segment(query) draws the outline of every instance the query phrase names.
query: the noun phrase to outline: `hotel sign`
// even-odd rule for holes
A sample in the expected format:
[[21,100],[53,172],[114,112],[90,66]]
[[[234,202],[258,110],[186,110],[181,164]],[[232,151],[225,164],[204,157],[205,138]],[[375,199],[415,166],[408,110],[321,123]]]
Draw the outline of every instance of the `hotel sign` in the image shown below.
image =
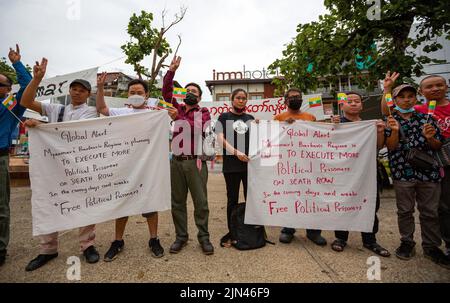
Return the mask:
[[246,70],[245,64],[242,71],[222,72],[217,72],[214,68],[213,73],[213,81],[228,80],[253,79],[270,79],[274,77],[279,75],[277,70],[276,73],[271,73],[267,70],[264,68],[261,70],[256,70],[252,71]]

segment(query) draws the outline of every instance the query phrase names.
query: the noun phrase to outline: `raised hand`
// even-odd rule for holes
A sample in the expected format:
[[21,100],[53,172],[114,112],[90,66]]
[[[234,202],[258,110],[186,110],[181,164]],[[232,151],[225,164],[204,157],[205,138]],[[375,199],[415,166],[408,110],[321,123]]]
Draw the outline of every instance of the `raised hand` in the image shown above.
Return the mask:
[[181,61],[181,57],[177,56],[175,56],[172,61],[169,67],[169,70],[173,72],[175,72],[177,70],[180,65]]
[[46,71],[47,64],[48,60],[45,58],[43,58],[40,64],[37,60],[35,65],[33,68],[33,76],[36,80],[41,81],[45,75]]
[[16,44],[16,50],[13,50],[10,46],[10,50],[8,54],[9,60],[12,62],[10,63],[15,63],[21,60],[20,49],[18,44]]
[[103,88],[105,84],[107,76],[107,72],[104,72],[100,74],[97,79],[97,88]]
[[399,78],[400,74],[396,72],[390,73],[392,72],[388,71],[383,82],[384,90],[386,92],[391,92],[394,85],[397,79]]

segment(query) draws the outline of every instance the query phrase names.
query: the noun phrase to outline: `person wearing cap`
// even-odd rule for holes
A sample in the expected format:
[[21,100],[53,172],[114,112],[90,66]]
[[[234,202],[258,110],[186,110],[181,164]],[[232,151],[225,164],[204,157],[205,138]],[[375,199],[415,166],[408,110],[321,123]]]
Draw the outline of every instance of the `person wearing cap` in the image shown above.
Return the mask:
[[[379,222],[377,214],[380,207],[380,200],[381,182],[379,181],[380,177],[377,169],[377,191],[375,213],[374,223],[372,232],[361,232],[363,247],[383,257],[390,257],[390,252],[377,243],[376,235],[379,230]],[[340,105],[343,115],[341,116],[332,116],[332,123],[346,123],[363,121],[360,115],[363,109],[362,96],[356,92],[347,92],[348,101]],[[339,252],[343,252],[345,247],[346,247],[349,235],[349,231],[335,231],[335,236],[336,238],[331,245],[332,250]],[[384,139],[385,123],[380,119],[377,123],[377,149],[380,150],[384,145]]]
[[[309,121],[313,122],[316,121],[316,117],[309,113],[301,111],[301,106],[303,101],[301,91],[296,88],[290,88],[285,95],[285,104],[287,107],[287,111],[278,115],[274,116],[274,120],[282,122],[294,123],[297,120]],[[321,235],[321,230],[317,230],[307,229],[306,232],[307,238],[317,245],[321,246],[325,246],[327,243],[326,239]],[[288,244],[292,242],[296,230],[293,228],[283,227],[280,234],[279,238],[279,242]]]
[[[104,86],[107,75],[107,73],[103,73],[98,77],[97,84],[97,89],[96,106],[99,113],[105,116],[114,116],[127,115],[136,113],[145,112],[151,109],[147,103],[149,90],[147,82],[140,79],[131,80],[128,84],[128,98],[127,102],[131,107],[115,108],[109,108],[106,104],[104,96]],[[152,212],[141,215],[146,218],[150,235],[150,239],[148,244],[154,258],[159,258],[164,256],[164,250],[160,243],[160,239],[158,237],[158,212]],[[109,262],[114,260],[123,249],[125,244],[123,238],[127,222],[128,222],[128,217],[123,217],[115,220],[115,238],[109,249],[104,256],[104,261]],[[168,109],[169,113],[177,110],[173,108]]]
[[[424,96],[427,102],[426,103],[414,106],[416,111],[428,115],[429,102],[433,100],[436,101],[436,107],[432,117],[436,120],[442,135],[446,142],[450,141],[450,102],[447,96],[448,86],[445,78],[439,75],[426,75],[421,81],[419,85],[419,93]],[[439,214],[441,234],[443,240],[446,246],[446,255],[450,257],[450,167],[448,165],[442,168],[443,172],[443,177],[441,183],[441,195],[439,205]],[[399,73],[394,73],[390,76],[388,71],[387,80],[391,87],[395,81],[399,77]],[[388,111],[385,101],[383,99],[382,106],[383,113],[387,115]]]
[[[398,258],[404,260],[410,260],[415,254],[415,243],[413,237],[415,229],[414,212],[416,202],[419,213],[419,218],[421,227],[422,245],[424,256],[440,266],[450,269],[450,259],[440,250],[441,240],[438,212],[440,193],[440,184],[441,178],[438,165],[430,165],[426,168],[415,164],[409,160],[410,150],[418,150],[432,157],[434,152],[442,146],[442,138],[439,128],[434,120],[429,121],[428,116],[414,110],[417,100],[417,90],[409,84],[402,84],[392,91],[395,107],[392,114],[387,119],[387,127],[385,131],[386,143],[388,150],[388,155],[396,196],[398,223],[401,239],[401,243],[395,253]],[[385,94],[390,93],[391,84],[388,78],[385,82]]]
[[[9,152],[11,144],[12,134],[16,129],[20,119],[23,115],[26,109],[19,104],[14,105],[10,110],[4,106],[0,104],[0,267],[5,263],[10,236],[10,209],[9,205],[10,199],[9,160]],[[17,78],[20,88],[16,96],[16,100],[20,101],[25,88],[31,80],[31,76],[21,61],[20,49],[16,44],[16,50],[10,49],[8,56],[16,72]],[[13,80],[4,74],[0,74],[0,103],[11,94]]]
[[[94,118],[98,117],[96,108],[86,105],[91,92],[91,86],[89,82],[83,79],[77,79],[71,82],[69,92],[71,99],[71,103],[67,106],[59,104],[51,104],[35,101],[36,91],[45,74],[47,63],[47,59],[43,58],[40,64],[37,62],[33,69],[33,78],[25,90],[21,101],[21,105],[37,112],[44,116],[47,116],[50,123],[56,122],[80,120]],[[58,256],[58,232],[40,236],[40,253],[37,257],[30,261],[26,267],[26,271],[32,271],[41,267],[51,260]],[[79,228],[79,236],[80,248],[88,263],[96,263],[99,259],[99,254],[95,247],[95,225],[90,225],[85,227]],[[26,126],[30,127],[34,127],[41,122],[32,119],[26,121]]]

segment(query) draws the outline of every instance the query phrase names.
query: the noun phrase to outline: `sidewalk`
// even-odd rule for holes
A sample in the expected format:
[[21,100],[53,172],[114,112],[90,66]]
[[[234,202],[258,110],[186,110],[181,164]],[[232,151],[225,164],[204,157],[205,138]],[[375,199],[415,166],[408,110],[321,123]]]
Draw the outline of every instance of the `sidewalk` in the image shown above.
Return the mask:
[[[360,234],[355,232],[350,234],[348,245],[343,253],[337,253],[331,250],[330,245],[319,247],[306,239],[304,230],[297,231],[294,241],[289,245],[278,243],[279,227],[267,227],[268,239],[276,243],[254,251],[239,251],[232,248],[220,248],[219,240],[226,230],[226,198],[225,185],[222,174],[209,174],[208,193],[210,209],[210,226],[211,240],[215,247],[215,254],[211,256],[203,255],[196,239],[196,228],[192,217],[193,210],[190,198],[188,204],[190,240],[188,245],[181,253],[174,255],[168,253],[169,247],[174,240],[174,228],[170,212],[159,213],[159,236],[167,254],[161,259],[152,258],[147,245],[149,236],[145,219],[139,216],[130,217],[125,236],[125,249],[114,262],[108,263],[101,261],[96,264],[87,264],[82,258],[81,265],[81,282],[237,282],[367,282],[367,259],[373,254],[362,247]],[[38,270],[30,273],[25,271],[26,264],[39,253],[38,240],[31,236],[31,192],[29,188],[12,188],[11,215],[12,235],[6,264],[0,268],[0,282],[67,282],[66,273],[70,266],[65,263],[70,256],[81,256],[78,250],[77,230],[61,233],[59,257]],[[393,255],[389,258],[381,258],[381,282],[450,282],[450,271],[440,267],[423,257],[420,245],[420,226],[416,219],[417,256],[409,261],[401,261]],[[380,221],[379,243],[387,248],[393,254],[399,243],[395,202],[392,191],[385,191],[382,197],[381,208],[379,213]],[[108,222],[97,225],[97,246],[102,257],[109,247],[114,231],[114,222]],[[334,233],[327,231],[323,234],[330,244],[334,238]]]

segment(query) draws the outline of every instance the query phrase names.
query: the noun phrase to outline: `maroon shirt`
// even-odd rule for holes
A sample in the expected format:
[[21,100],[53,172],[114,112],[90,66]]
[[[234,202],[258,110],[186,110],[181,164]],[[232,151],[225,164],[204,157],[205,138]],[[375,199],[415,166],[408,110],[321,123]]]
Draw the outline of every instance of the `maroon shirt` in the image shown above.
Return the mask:
[[[185,104],[179,104],[175,98],[173,98],[173,79],[176,73],[169,70],[164,77],[162,92],[164,100],[169,103],[172,103],[174,107],[178,110],[178,114],[174,122],[175,129],[172,142],[176,142],[176,145],[172,144],[172,150],[174,155],[197,155],[195,152],[198,148],[200,137],[194,138],[194,128],[197,135],[203,134],[204,127],[211,119],[209,110],[206,108],[202,108],[198,105],[196,105],[188,111]],[[182,135],[183,128],[179,128],[186,122],[189,124],[191,133],[190,140],[190,154],[182,152],[182,148],[186,142],[182,141],[178,144],[178,136]],[[201,156],[201,151],[197,154]]]

